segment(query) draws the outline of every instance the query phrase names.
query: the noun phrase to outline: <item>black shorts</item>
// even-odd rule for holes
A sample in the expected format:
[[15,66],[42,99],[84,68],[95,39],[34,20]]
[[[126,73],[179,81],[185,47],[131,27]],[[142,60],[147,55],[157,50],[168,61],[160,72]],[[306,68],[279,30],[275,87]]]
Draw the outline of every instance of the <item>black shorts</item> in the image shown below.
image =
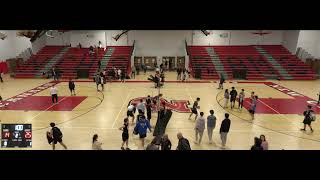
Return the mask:
[[127,133],[122,133],[122,141],[127,141],[129,138],[129,134]]
[[252,114],[255,114],[255,111],[251,109],[248,111]]
[[194,108],[195,109],[191,109],[193,114],[198,114],[197,110]]
[[236,100],[236,98],[232,98],[231,97],[230,102],[235,102]]
[[57,142],[61,143],[62,142],[62,138],[54,138],[53,141],[54,144],[57,144]]
[[139,134],[139,138],[141,139],[146,137],[146,134]]
[[303,123],[307,125],[311,125],[311,121],[312,122],[310,119],[306,118],[305,118],[303,122]]
[[76,89],[74,88],[70,88],[69,87],[70,91],[74,91]]
[[134,117],[133,111],[127,111],[127,117],[130,117],[128,116],[133,117]]

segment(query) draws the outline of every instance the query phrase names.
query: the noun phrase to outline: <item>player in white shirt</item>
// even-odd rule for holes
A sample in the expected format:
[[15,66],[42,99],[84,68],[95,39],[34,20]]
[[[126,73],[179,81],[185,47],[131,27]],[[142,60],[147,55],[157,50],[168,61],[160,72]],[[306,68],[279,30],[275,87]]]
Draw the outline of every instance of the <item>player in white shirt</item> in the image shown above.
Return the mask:
[[132,123],[134,123],[134,109],[135,109],[134,105],[130,104],[128,107],[127,112],[127,117],[129,120],[129,117],[132,117]]
[[57,89],[54,84],[50,89],[50,93],[52,97],[52,103],[57,103],[58,102],[58,98]]

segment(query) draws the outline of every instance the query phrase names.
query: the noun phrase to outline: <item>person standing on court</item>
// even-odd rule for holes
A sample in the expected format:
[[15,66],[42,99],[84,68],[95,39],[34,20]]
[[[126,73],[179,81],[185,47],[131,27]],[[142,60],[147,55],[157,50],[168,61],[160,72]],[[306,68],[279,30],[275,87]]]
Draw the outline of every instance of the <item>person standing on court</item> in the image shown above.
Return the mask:
[[129,121],[127,117],[126,119],[125,117],[123,126],[118,129],[122,131],[122,143],[121,150],[125,150],[124,148],[124,144],[126,144],[126,150],[130,150],[128,146],[129,134],[128,129]]
[[102,143],[98,141],[98,135],[96,134],[94,134],[92,144],[92,150],[102,150],[102,146],[101,148],[102,144]]
[[184,138],[181,132],[180,131],[177,135],[178,141],[179,139],[178,145],[176,149],[177,150],[191,150],[190,144],[188,140],[189,139]]
[[251,103],[249,111],[250,115],[251,113],[252,120],[254,120],[254,115],[255,113],[258,100],[258,96],[253,96],[252,100],[251,98]]
[[144,64],[143,66],[144,74],[146,74],[147,68],[148,67]]
[[50,92],[52,99],[52,103],[57,103],[58,102],[58,98],[57,89],[55,85],[54,85],[50,88]]
[[[200,116],[197,120],[195,124],[195,142],[193,143],[197,144],[201,144],[202,137],[205,129],[205,120],[204,116],[203,118],[204,114],[203,112],[200,112]],[[198,134],[199,136],[199,141],[198,138]]]
[[129,120],[129,117],[132,117],[132,125],[134,122],[134,109],[135,109],[134,105],[130,104],[127,109],[127,117]]
[[100,82],[102,89],[103,92],[104,90],[104,83],[105,81],[103,75],[100,75]]
[[181,69],[179,68],[177,68],[177,80],[180,80],[181,78]]
[[226,89],[224,95],[224,104],[223,108],[227,108],[228,103],[229,99],[229,93],[228,89]]
[[140,101],[137,106],[138,107],[136,107],[138,111],[141,110],[144,114],[145,110],[145,104],[143,103],[143,99],[140,99]]
[[235,89],[235,87],[232,87],[232,90],[230,92],[230,99],[231,109],[233,109],[235,105],[236,98],[238,93],[237,92]]
[[52,68],[52,76],[54,79],[54,81],[58,80],[58,76],[56,71],[55,68]]
[[243,104],[245,96],[244,89],[242,89],[242,90],[239,94],[239,106],[238,107],[239,111],[242,110],[243,106]]
[[191,113],[189,117],[189,121],[191,117],[194,113],[196,115],[195,118],[196,121],[198,114],[197,109],[201,108],[200,107],[198,104],[200,100],[199,96],[194,103],[192,108],[191,109],[192,112]]
[[123,82],[125,82],[126,75],[125,71],[122,71],[121,74],[121,82],[125,83]]
[[51,137],[53,142],[52,143],[52,147],[54,151],[55,149],[55,144],[57,144],[57,142],[65,148],[63,149],[67,149],[67,146],[64,144],[62,139],[63,135],[61,131],[58,127],[55,126],[55,123],[50,123],[51,128],[52,128],[50,132]]
[[223,84],[225,81],[223,74],[221,72],[220,76],[220,80],[218,89],[223,89]]
[[151,119],[152,110],[151,106],[152,108],[152,103],[150,95],[149,94],[146,100],[146,104],[147,118],[150,122]]
[[254,144],[251,148],[251,150],[263,150],[262,146],[261,145],[261,139],[260,139],[257,137],[255,137],[254,140]]
[[137,122],[137,123],[134,129],[135,129],[135,130],[139,135],[139,136],[141,143],[143,150],[144,148],[144,141],[147,135],[147,131],[149,128],[150,133],[152,132],[150,123],[143,115]]
[[313,130],[311,125],[312,121],[316,120],[315,119],[315,115],[311,105],[308,105],[308,109],[306,111],[305,110],[303,114],[304,116],[304,122],[303,120],[304,128],[300,130],[302,131],[306,131],[306,125],[308,125],[312,133],[315,130]]
[[255,92],[253,90],[251,93],[250,99],[252,103],[252,99],[253,100],[255,96]]
[[229,114],[227,113],[225,113],[225,119],[222,121],[220,129],[220,136],[222,143],[222,147],[224,148],[226,144],[227,140],[227,135],[229,131],[231,123],[230,119],[229,118]]
[[73,95],[77,95],[75,93],[75,85],[74,81],[70,78],[69,81],[69,89],[71,93],[71,97]]
[[132,66],[131,77],[133,80],[135,77],[136,70],[135,66]]
[[164,134],[162,138],[161,139],[160,143],[161,147],[161,150],[171,150],[171,145],[172,147],[171,141],[169,139],[167,134]]
[[101,79],[99,73],[97,73],[96,72],[95,81],[97,87],[97,91],[99,91],[99,86],[101,83]]
[[261,146],[263,149],[264,150],[268,150],[269,148],[268,147],[268,143],[265,137],[265,135],[260,135],[261,145]]
[[207,118],[207,127],[209,142],[209,144],[212,144],[212,137],[213,131],[216,125],[216,117],[214,115],[214,110],[210,110],[210,114]]

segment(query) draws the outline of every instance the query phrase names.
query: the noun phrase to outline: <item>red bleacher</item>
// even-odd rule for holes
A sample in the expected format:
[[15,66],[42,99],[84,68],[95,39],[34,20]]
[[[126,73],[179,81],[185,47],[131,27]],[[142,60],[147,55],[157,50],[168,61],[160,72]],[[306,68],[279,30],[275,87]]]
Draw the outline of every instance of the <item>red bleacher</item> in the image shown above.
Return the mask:
[[[263,80],[272,76],[281,77],[277,70],[273,66],[265,57],[256,50],[254,46],[188,46],[188,51],[190,58],[190,65],[193,70],[192,75],[197,69],[201,69],[201,75],[202,79],[218,79],[219,77],[216,71],[213,63],[211,58],[207,52],[205,47],[210,47],[214,49],[214,51],[219,57],[221,64],[223,64],[224,72],[228,75],[228,79],[233,79],[232,72],[233,70],[242,69],[247,69],[247,80]],[[279,62],[288,72],[293,78],[297,80],[302,79],[315,79],[315,73],[304,63],[295,56],[290,54],[290,52],[281,45],[275,46],[260,46],[263,48]],[[208,75],[208,68],[210,73]]]
[[233,77],[232,74],[233,70],[236,70],[243,69],[247,70],[247,79],[250,80],[262,80],[266,79],[264,75],[275,75],[279,76],[278,72],[274,69],[272,65],[252,46],[213,46],[214,51],[218,54],[221,62],[224,66],[224,70],[228,75],[231,79]]
[[29,78],[34,77],[36,73],[44,67],[48,61],[49,60],[61,51],[64,47],[65,46],[46,46],[40,50],[37,54],[33,55],[25,62],[21,65],[18,66],[16,70],[16,77],[19,78]]
[[106,67],[106,71],[108,71],[114,67],[119,68],[123,71],[125,71],[128,76],[131,72],[131,56],[133,48],[133,46],[108,46],[108,48],[114,48],[114,52],[112,54],[108,63]]
[[[201,78],[204,79],[218,79],[219,77],[216,71],[215,70],[214,64],[212,62],[211,58],[207,52],[205,48],[209,46],[188,46],[188,51],[190,59],[189,68],[192,69],[191,75],[195,77],[195,73],[198,69],[201,73]],[[208,71],[209,68],[209,73]]]
[[289,73],[294,80],[307,80],[316,79],[316,73],[305,63],[300,60],[297,56],[293,55],[285,48],[281,45],[260,45],[261,49],[262,48],[271,55],[272,55],[273,58],[277,60],[280,65]]
[[77,70],[89,70],[94,69],[92,70],[96,71],[98,67],[97,62],[102,59],[105,53],[104,49],[98,49],[98,54],[89,55],[89,48],[69,48],[69,50],[67,51],[56,65],[55,68],[59,70],[61,74],[60,73],[62,79],[76,78],[77,76]]
[[[97,54],[89,55],[89,48],[69,48],[68,50],[57,63],[54,67],[60,72],[61,78],[65,79],[72,78],[76,78],[77,74],[77,70],[81,69],[89,71],[90,78],[98,69],[98,61],[102,59],[106,52],[104,49],[99,49]],[[31,78],[36,76],[34,75],[40,71],[46,65],[50,59],[60,52],[63,48],[63,46],[46,46],[35,55],[34,55],[22,65],[18,66],[16,73],[16,77],[21,78]],[[133,46],[110,46],[109,48],[115,48],[106,67],[106,71],[112,67],[120,68],[129,74],[131,70],[131,63],[130,63]]]

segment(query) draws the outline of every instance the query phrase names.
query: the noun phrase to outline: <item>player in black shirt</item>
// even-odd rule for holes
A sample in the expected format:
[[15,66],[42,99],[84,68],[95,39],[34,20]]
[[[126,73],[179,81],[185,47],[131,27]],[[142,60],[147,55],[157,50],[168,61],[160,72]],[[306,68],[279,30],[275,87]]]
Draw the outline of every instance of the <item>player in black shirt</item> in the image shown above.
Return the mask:
[[47,137],[49,135],[51,135],[52,141],[51,140],[52,144],[52,147],[54,151],[55,149],[55,143],[56,145],[58,141],[60,144],[61,145],[65,148],[63,149],[67,149],[67,146],[63,143],[62,139],[63,135],[59,128],[55,126],[55,123],[50,123],[51,128],[52,126],[51,132],[47,133]]
[[231,92],[230,90],[230,95],[231,109],[234,108],[237,95],[237,92],[233,86]]
[[201,108],[200,107],[198,104],[200,100],[199,96],[196,101],[194,103],[192,108],[191,109],[192,112],[191,113],[189,117],[189,121],[191,117],[194,113],[196,115],[195,118],[196,121],[198,114],[197,109]]
[[127,117],[126,119],[125,117],[123,126],[118,129],[123,131],[122,134],[122,142],[123,140],[122,144],[121,149],[124,150],[124,144],[126,144],[126,150],[129,150],[128,146],[129,134],[128,129],[129,121]]
[[146,101],[146,108],[147,114],[147,118],[150,122],[151,118],[151,114],[152,110],[151,108],[152,104],[150,95],[148,95],[148,97]]
[[69,80],[69,89],[71,93],[71,97],[72,95],[76,95],[75,92],[75,86],[74,81],[72,81],[71,77]]

